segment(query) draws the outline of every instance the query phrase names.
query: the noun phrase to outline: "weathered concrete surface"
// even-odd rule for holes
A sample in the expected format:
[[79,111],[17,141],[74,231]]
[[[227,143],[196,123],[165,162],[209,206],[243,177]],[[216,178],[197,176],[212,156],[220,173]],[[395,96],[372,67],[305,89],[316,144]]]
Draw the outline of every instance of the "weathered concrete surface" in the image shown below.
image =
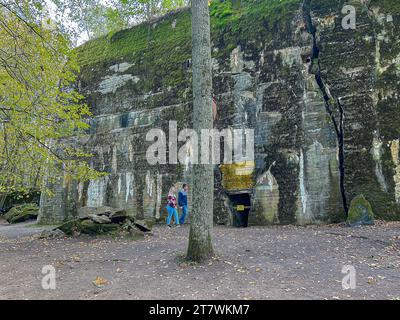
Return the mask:
[[[240,16],[233,10],[230,15],[222,15],[217,1],[211,6],[213,51],[214,95],[217,105],[215,128],[249,128],[255,131],[255,159],[245,174],[231,174],[232,170],[215,167],[214,217],[216,223],[229,224],[232,220],[231,193],[249,193],[251,200],[250,224],[289,223],[305,224],[344,221],[339,183],[338,141],[332,122],[327,113],[322,92],[311,69],[318,63],[322,78],[333,99],[341,102],[344,110],[344,190],[348,203],[360,193],[370,202],[377,218],[400,219],[399,104],[398,96],[399,88],[400,48],[398,44],[400,15],[395,1],[373,1],[368,8],[363,1],[355,1],[357,24],[355,30],[344,30],[341,25],[343,15],[341,11],[345,1],[315,1],[288,0],[279,3],[280,12],[252,1],[253,11],[249,10],[248,1],[242,1],[244,8]],[[150,143],[145,140],[146,133],[152,128],[162,128],[168,137],[168,120],[177,121],[178,130],[191,127],[190,17],[188,11],[180,11],[153,22],[89,42],[78,50],[82,67],[79,86],[93,113],[90,132],[79,142],[95,154],[90,165],[111,174],[99,180],[87,182],[59,182],[55,198],[42,200],[41,220],[51,223],[76,215],[76,208],[84,205],[121,207],[139,218],[159,218],[162,214],[166,195],[171,185],[180,182],[191,182],[190,164],[186,161],[179,165],[149,165],[145,156]],[[307,18],[316,29],[314,42]],[[311,61],[316,48],[319,52],[318,61]],[[225,188],[226,181],[234,181],[236,185]]]

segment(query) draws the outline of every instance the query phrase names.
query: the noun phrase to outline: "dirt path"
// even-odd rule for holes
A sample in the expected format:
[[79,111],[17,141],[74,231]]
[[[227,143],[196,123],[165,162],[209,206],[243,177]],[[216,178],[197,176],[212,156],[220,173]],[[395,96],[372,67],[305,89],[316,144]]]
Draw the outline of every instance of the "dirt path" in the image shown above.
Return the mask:
[[0,238],[14,239],[31,236],[35,235],[42,232],[44,230],[49,229],[49,227],[41,227],[37,226],[36,221],[31,221],[15,224],[10,224],[5,220],[0,218]]
[[[26,237],[7,237],[6,226],[0,226],[0,299],[290,299],[400,299],[400,223],[379,223],[375,226],[352,229],[340,226],[308,227],[285,226],[239,229],[217,226],[214,232],[216,257],[203,265],[188,265],[180,259],[186,249],[189,227],[168,229],[164,226],[156,226],[152,235],[139,240],[82,237],[56,240],[40,240],[37,235]],[[46,265],[53,265],[57,273],[57,290],[45,290],[41,288],[42,268]],[[353,265],[356,271],[356,290],[342,290],[343,265]],[[99,288],[92,283],[98,275],[107,280],[107,284]]]

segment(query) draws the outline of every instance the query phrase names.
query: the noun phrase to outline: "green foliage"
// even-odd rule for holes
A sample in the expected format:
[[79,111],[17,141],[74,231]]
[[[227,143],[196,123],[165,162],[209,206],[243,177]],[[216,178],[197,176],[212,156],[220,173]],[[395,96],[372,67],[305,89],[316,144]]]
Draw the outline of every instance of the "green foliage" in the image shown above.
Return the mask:
[[0,208],[2,208],[6,210],[16,205],[26,203],[37,203],[38,205],[40,198],[40,190],[36,189],[28,190],[26,190],[22,192],[20,190],[12,191],[14,189],[12,185],[7,195],[0,196]]
[[4,218],[10,223],[16,223],[25,221],[36,218],[38,214],[39,208],[36,204],[32,204],[28,203],[28,204],[19,205],[12,208],[4,215]]
[[[59,19],[66,32],[75,39],[91,39],[126,28],[131,25],[150,20],[176,8],[182,7],[187,4],[188,0],[110,0],[106,2],[101,0],[50,0],[56,5],[58,10],[61,14]],[[70,24],[74,21],[74,25]]]
[[29,19],[29,14],[21,15],[10,7],[3,7],[0,11],[1,24],[0,33],[0,176],[0,195],[4,196],[12,192],[23,192],[36,187],[44,189],[44,177],[51,183],[61,170],[72,177],[83,179],[97,177],[97,173],[90,168],[84,160],[90,155],[72,147],[65,139],[72,136],[76,136],[89,127],[83,118],[90,116],[88,108],[82,101],[82,96],[71,88],[79,71],[74,55],[69,48],[69,43],[53,25],[45,22],[40,25]]

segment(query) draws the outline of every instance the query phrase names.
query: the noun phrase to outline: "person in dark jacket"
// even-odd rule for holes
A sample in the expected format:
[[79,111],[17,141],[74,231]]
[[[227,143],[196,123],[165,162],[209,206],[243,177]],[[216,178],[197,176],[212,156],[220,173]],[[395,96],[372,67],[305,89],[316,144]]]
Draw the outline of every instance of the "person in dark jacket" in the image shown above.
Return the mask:
[[182,209],[182,213],[180,218],[179,220],[181,225],[184,224],[186,216],[187,216],[188,212],[188,207],[187,196],[188,190],[189,188],[187,184],[183,184],[182,189],[179,191],[178,196],[178,204],[181,209]]

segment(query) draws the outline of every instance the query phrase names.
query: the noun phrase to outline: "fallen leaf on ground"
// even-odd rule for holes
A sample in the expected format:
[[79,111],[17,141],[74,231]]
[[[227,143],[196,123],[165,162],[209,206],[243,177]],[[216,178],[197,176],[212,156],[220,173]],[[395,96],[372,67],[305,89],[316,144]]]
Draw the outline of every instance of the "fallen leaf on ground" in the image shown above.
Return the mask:
[[97,276],[95,280],[93,282],[94,285],[98,287],[102,286],[106,284],[107,284],[108,281],[105,279],[99,276]]

